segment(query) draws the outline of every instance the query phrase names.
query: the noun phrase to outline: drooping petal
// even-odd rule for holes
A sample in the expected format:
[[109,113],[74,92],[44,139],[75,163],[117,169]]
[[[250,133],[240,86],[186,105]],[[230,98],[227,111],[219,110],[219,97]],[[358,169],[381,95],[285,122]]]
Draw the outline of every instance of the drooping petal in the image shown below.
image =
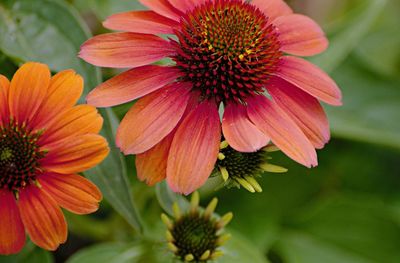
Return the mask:
[[67,225],[63,213],[55,201],[44,190],[34,186],[29,186],[21,191],[18,203],[19,209],[23,223],[33,243],[44,249],[53,251],[57,249],[59,245],[65,242],[67,237]]
[[8,123],[9,119],[9,111],[8,96],[10,83],[8,79],[5,76],[1,75],[0,76],[0,125],[4,123]]
[[109,107],[125,103],[133,100],[148,94],[168,84],[180,76],[179,71],[173,67],[165,67],[153,65],[150,65],[130,70],[118,75],[103,83],[93,90],[87,97],[87,103],[99,107]]
[[270,139],[255,126],[249,119],[247,115],[246,107],[241,104],[231,104],[226,105],[222,122],[222,128],[225,139],[226,139],[231,147],[238,151],[243,152],[254,152],[267,145]]
[[175,21],[160,15],[152,11],[131,11],[127,12],[115,14],[107,18],[103,24],[106,28],[114,30],[118,30],[136,33],[153,34],[173,34],[176,27],[179,26],[179,23]]
[[174,137],[169,154],[167,168],[167,181],[172,190],[180,193],[189,194],[204,184],[214,168],[217,158],[221,136],[221,132],[220,121],[217,106],[213,103],[208,101],[204,101],[195,108],[192,112],[187,115],[178,128]]
[[155,35],[135,33],[125,32],[120,33],[111,33],[99,35],[92,38],[87,41],[81,46],[81,50],[78,56],[88,62],[96,66],[118,68],[133,68],[149,64],[168,56],[173,55],[175,51],[169,42]]
[[191,83],[174,83],[141,99],[132,107],[123,119],[118,129],[116,143],[125,154],[138,154],[150,149],[159,142],[174,129],[181,118],[185,110],[190,96],[189,91],[191,87]]
[[56,141],[60,141],[73,136],[78,136],[90,133],[98,133],[101,129],[103,123],[103,119],[95,107],[88,105],[78,105],[70,109],[56,119],[46,127],[46,131],[39,139],[38,144],[42,146],[46,147],[46,145],[52,143]]
[[47,66],[43,64],[33,62],[29,62],[20,67],[15,74],[11,82],[9,92],[9,105],[10,113],[18,123],[22,123],[32,119],[41,104],[46,97],[50,80],[50,72]]
[[0,189],[0,255],[6,255],[18,253],[23,247],[26,239],[25,235],[25,231],[20,215],[16,202],[14,195],[11,191]]
[[341,105],[342,94],[335,82],[323,71],[319,68],[306,60],[299,58],[287,56],[281,58],[279,71],[275,73],[275,75],[291,83],[311,95],[331,105]]
[[168,18],[172,19],[176,21],[179,21],[182,14],[179,10],[172,5],[168,0],[139,0],[140,3],[159,14]]
[[50,145],[46,145],[45,149],[49,151],[45,157],[41,161],[41,168],[58,173],[67,174],[79,173],[93,167],[101,162],[108,154],[109,150],[107,142],[102,136],[95,134],[87,134],[85,135],[69,137],[63,140]]
[[289,15],[293,13],[292,9],[283,1],[285,0],[252,0],[251,3],[257,7],[262,11],[263,11],[266,16],[270,18],[270,21],[272,21],[276,18],[280,16],[284,16]]
[[281,44],[281,50],[287,53],[300,56],[312,56],[323,52],[328,46],[328,41],[323,31],[317,23],[307,16],[296,14],[279,17],[272,22],[279,29],[279,35],[278,39]]
[[294,160],[308,167],[317,166],[317,156],[314,148],[310,142],[293,120],[273,102],[265,97],[260,95],[248,99],[248,114],[251,120],[259,129],[270,137],[273,143],[287,155]]
[[83,91],[83,80],[81,76],[77,74],[72,70],[66,70],[61,72],[60,72],[52,77],[50,83],[47,96],[40,107],[34,120],[35,128],[42,128],[52,120],[53,118],[72,107],[76,104],[80,97]]
[[92,182],[81,176],[74,174],[67,174],[45,173],[38,178],[41,185],[46,192],[62,207],[76,214],[88,214],[97,211],[100,202],[102,198],[102,195],[100,191]]
[[321,149],[329,141],[330,135],[329,125],[327,117],[323,109],[318,100],[289,83],[279,78],[275,78],[271,79],[268,86],[268,91],[281,109],[283,109],[295,122],[312,143],[316,149]]
[[163,140],[147,151],[143,153],[136,155],[136,163],[137,175],[140,180],[145,182],[151,186],[165,179],[166,177],[166,171],[167,167],[168,155],[172,141],[174,133],[173,133],[166,136]]

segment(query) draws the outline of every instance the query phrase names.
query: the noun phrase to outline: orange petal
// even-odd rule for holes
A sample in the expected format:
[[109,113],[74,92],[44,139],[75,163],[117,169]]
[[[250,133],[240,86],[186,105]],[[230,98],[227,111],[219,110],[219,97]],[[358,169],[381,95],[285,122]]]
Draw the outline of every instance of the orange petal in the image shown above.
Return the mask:
[[171,145],[174,133],[172,133],[166,137],[152,148],[144,153],[136,155],[136,163],[137,175],[140,180],[145,182],[151,186],[161,181],[166,178],[166,170],[169,150]]
[[109,33],[96,36],[88,40],[81,46],[81,50],[78,56],[88,62],[96,66],[118,68],[132,68],[150,64],[163,58],[175,54],[175,50],[169,42],[155,35],[135,33],[125,32],[120,32],[118,33]]
[[124,31],[137,33],[152,34],[174,34],[174,29],[180,25],[175,21],[160,15],[152,11],[129,11],[131,12],[126,12],[115,14],[107,18],[103,25],[108,29]]
[[318,100],[289,83],[279,78],[274,77],[270,81],[268,87],[268,91],[276,102],[278,106],[282,109],[291,117],[313,144],[315,148],[321,149],[329,141],[330,135],[329,125],[327,117],[323,109]]
[[342,104],[341,100],[342,96],[341,92],[337,85],[326,73],[316,66],[306,60],[296,57],[286,56],[281,58],[279,70],[275,75],[289,82],[313,96],[329,104],[338,106]]
[[35,186],[30,186],[20,191],[20,197],[18,203],[19,209],[23,223],[33,243],[44,249],[53,251],[57,249],[60,244],[65,243],[67,236],[67,225],[63,214],[56,201],[43,190],[38,188]]
[[272,21],[276,18],[280,16],[284,16],[289,15],[293,13],[292,9],[286,4],[284,0],[252,0],[251,3],[256,6],[262,11],[263,11],[266,16],[271,20],[268,21]]
[[44,127],[50,121],[58,115],[72,107],[76,104],[80,97],[83,91],[83,80],[81,76],[77,74],[72,70],[66,70],[57,74],[51,78],[50,84],[47,96],[40,107],[35,118],[35,128]]
[[53,173],[45,173],[39,177],[39,181],[45,191],[62,207],[76,214],[87,214],[92,213],[98,210],[99,204],[102,198],[102,195],[99,189],[91,182],[85,178],[79,175],[73,174],[66,175]]
[[117,144],[125,154],[136,154],[145,152],[159,142],[174,129],[184,113],[190,96],[189,91],[191,84],[187,83],[174,83],[141,99],[137,103],[136,102],[123,119],[117,133]]
[[131,69],[116,76],[103,83],[90,92],[87,98],[87,103],[99,107],[109,107],[125,103],[141,97],[161,88],[162,87],[170,83],[180,77],[179,70],[173,67],[166,67],[154,65],[149,65],[142,67]]
[[18,253],[23,247],[26,239],[25,235],[25,231],[20,215],[13,193],[11,191],[0,189],[0,255],[6,255]]
[[183,193],[187,195],[202,186],[206,181],[210,175],[216,162],[220,144],[221,134],[220,120],[217,107],[213,102],[206,101],[202,103],[190,113],[186,117],[178,128],[174,137],[169,154],[167,166],[167,181],[172,190],[176,192]]
[[167,0],[139,0],[140,3],[159,14],[163,16],[167,17],[176,21],[180,21],[180,17],[184,14],[181,12],[176,8]]
[[276,18],[273,23],[278,28],[279,34],[278,40],[281,44],[281,50],[287,53],[299,56],[312,56],[323,52],[328,46],[328,41],[323,31],[317,23],[307,16],[296,14]]
[[69,109],[67,112],[58,116],[49,126],[44,133],[40,138],[38,144],[44,146],[54,142],[60,140],[73,136],[77,136],[92,133],[98,133],[101,129],[103,123],[103,119],[95,107],[87,105],[79,105]]
[[245,106],[238,104],[233,104],[231,103],[226,106],[223,117],[222,126],[223,133],[225,138],[231,147],[238,151],[245,152],[254,152],[267,145],[270,139],[263,133],[249,120]]
[[65,174],[71,174],[81,172],[91,168],[100,163],[109,153],[107,142],[102,136],[95,134],[85,134],[85,135],[69,137],[64,140],[55,143],[51,145],[47,145],[46,148],[49,152],[41,161],[41,166],[45,169],[58,173]]
[[311,143],[300,129],[290,117],[273,102],[261,95],[248,98],[248,114],[251,120],[259,129],[270,137],[273,143],[287,155],[294,160],[308,167],[317,166],[317,158],[315,150]]
[[46,97],[50,80],[50,72],[47,66],[39,63],[29,62],[20,67],[15,74],[11,82],[9,93],[9,101],[10,113],[15,119],[19,123],[27,122],[33,119],[39,107]]
[[8,79],[5,76],[1,75],[0,76],[0,125],[2,125],[4,123],[8,124],[9,118],[9,111],[8,96],[10,83]]

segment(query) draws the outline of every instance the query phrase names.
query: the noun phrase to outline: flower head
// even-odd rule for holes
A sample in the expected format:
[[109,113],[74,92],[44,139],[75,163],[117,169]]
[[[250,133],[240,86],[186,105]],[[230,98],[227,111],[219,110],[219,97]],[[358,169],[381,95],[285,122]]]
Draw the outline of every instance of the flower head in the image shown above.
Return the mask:
[[61,207],[78,214],[86,214],[96,211],[102,197],[100,192],[94,184],[77,174],[94,166],[103,160],[109,152],[106,140],[97,134],[101,129],[103,120],[94,107],[86,105],[74,106],[83,92],[83,79],[72,70],[63,71],[52,77],[47,66],[37,63],[26,63],[16,73],[11,81],[0,74],[0,254],[10,254],[19,252],[25,244],[25,230],[34,243],[47,250],[55,250],[60,244],[65,242],[67,237],[67,228]]
[[271,145],[263,148],[255,152],[249,152],[251,153],[237,151],[230,146],[227,141],[221,141],[220,151],[216,165],[215,164],[214,174],[219,174],[222,178],[226,186],[230,187],[234,186],[239,187],[241,186],[250,192],[262,192],[262,189],[256,179],[257,177],[261,176],[262,172],[285,173],[287,169],[270,163],[269,160],[272,158],[267,155],[267,153],[278,150],[275,146]]
[[222,255],[222,252],[219,248],[230,238],[230,234],[224,234],[224,228],[231,220],[234,215],[230,212],[219,218],[213,215],[217,202],[216,197],[212,200],[204,211],[200,210],[199,203],[199,196],[198,192],[193,192],[190,210],[183,213],[176,202],[173,206],[174,214],[174,219],[172,220],[163,213],[161,217],[168,229],[166,233],[169,248],[182,262],[206,262],[214,259]]
[[[103,24],[108,28],[127,32],[113,33],[96,36],[82,45],[80,56],[87,61],[99,66],[131,69],[105,82],[89,94],[87,103],[100,107],[112,106],[141,98],[126,115],[118,130],[117,143],[125,154],[138,154],[137,163],[139,177],[151,185],[165,178],[174,191],[188,194],[204,184],[212,171],[218,155],[222,129],[223,135],[233,149],[242,152],[254,152],[267,145],[270,141],[292,159],[308,167],[317,165],[316,148],[322,148],[330,137],[328,121],[319,100],[334,105],[341,105],[341,92],[333,80],[319,68],[297,56],[311,56],[326,50],[328,42],[321,29],[311,18],[294,13],[282,0],[254,0],[249,2],[240,0],[140,0],[152,11],[135,11],[117,14],[108,18]],[[149,65],[163,58],[171,58],[171,63],[165,66]],[[222,125],[219,117],[218,108],[224,107]],[[174,35],[167,40],[157,36],[162,34]]]

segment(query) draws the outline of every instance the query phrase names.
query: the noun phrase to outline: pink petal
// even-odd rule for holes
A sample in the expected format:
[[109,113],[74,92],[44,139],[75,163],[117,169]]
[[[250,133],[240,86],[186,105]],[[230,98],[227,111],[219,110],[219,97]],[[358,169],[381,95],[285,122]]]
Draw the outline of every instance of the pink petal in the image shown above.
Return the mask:
[[125,32],[121,33],[112,33],[99,35],[92,38],[87,41],[81,46],[81,50],[78,56],[88,62],[96,66],[118,68],[130,68],[137,67],[149,64],[171,55],[175,53],[174,49],[169,42],[157,36],[146,34]]
[[341,92],[336,84],[326,73],[316,66],[309,62],[303,59],[289,56],[286,56],[281,58],[279,71],[275,73],[275,75],[289,82],[313,96],[329,104],[338,106],[342,104],[341,100],[342,98]]
[[268,87],[268,92],[270,93],[277,105],[289,115],[313,144],[315,148],[321,149],[330,139],[330,133],[328,119],[323,109],[318,100],[289,83],[279,78],[272,78]]
[[270,139],[255,126],[249,119],[247,115],[246,107],[241,104],[228,104],[225,109],[222,124],[222,128],[225,139],[227,140],[230,146],[238,151],[243,152],[254,152],[267,145]]
[[270,136],[273,143],[292,159],[308,167],[315,166],[317,165],[317,156],[314,148],[310,142],[293,120],[273,102],[263,96],[255,96],[248,99],[248,114],[251,120],[261,131]]
[[203,185],[211,174],[217,159],[221,135],[220,129],[220,121],[217,106],[213,103],[205,100],[186,117],[178,128],[175,135],[170,149],[167,167],[167,181],[172,190],[176,192],[183,193],[187,195]]
[[18,253],[23,247],[25,243],[26,238],[25,231],[20,215],[14,195],[10,190],[0,189],[0,255],[6,255]]
[[252,0],[251,3],[257,7],[262,11],[263,11],[266,16],[270,18],[270,21],[272,21],[276,18],[280,16],[282,16],[289,15],[293,13],[292,9],[282,0]]
[[99,107],[108,107],[125,103],[146,95],[162,87],[171,82],[180,76],[179,70],[172,67],[165,67],[153,65],[149,65],[138,68],[132,69],[114,77],[100,85],[92,91],[91,91],[87,97],[87,103]]
[[103,25],[108,29],[125,31],[137,33],[152,34],[173,34],[173,28],[174,28],[180,25],[175,21],[160,15],[152,11],[131,11],[112,15],[107,18]]
[[205,1],[195,0],[169,0],[170,3],[174,6],[181,11],[185,13],[186,12],[191,10],[197,5],[202,4],[198,2],[203,2]]
[[167,0],[139,0],[140,3],[159,14],[168,18],[172,19],[176,21],[179,21],[181,16],[183,13],[176,8]]
[[280,17],[279,17],[272,22],[277,27],[280,34],[278,39],[281,44],[281,50],[287,53],[300,56],[312,56],[320,53],[324,51],[328,46],[328,41],[319,25],[307,16],[296,14]]
[[151,148],[159,142],[175,128],[184,113],[190,96],[189,91],[191,87],[191,83],[174,83],[169,86],[146,96],[138,101],[130,110],[123,119],[118,129],[117,136],[117,144],[125,154],[136,154],[145,152]]

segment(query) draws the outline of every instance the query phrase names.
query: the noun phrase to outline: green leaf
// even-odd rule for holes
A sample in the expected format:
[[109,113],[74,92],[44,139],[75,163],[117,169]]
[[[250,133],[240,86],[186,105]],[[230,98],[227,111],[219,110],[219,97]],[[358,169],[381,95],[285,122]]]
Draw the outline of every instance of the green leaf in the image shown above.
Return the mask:
[[[0,48],[3,53],[18,61],[26,61],[31,60],[38,61],[48,64],[53,71],[58,71],[69,68],[73,68],[85,78],[85,95],[91,89],[100,83],[101,79],[100,71],[79,59],[77,55],[80,45],[90,37],[89,30],[74,8],[61,1],[51,0],[5,0],[0,5]],[[132,197],[131,189],[127,179],[126,164],[119,151],[114,145],[115,130],[118,125],[118,121],[111,109],[101,110],[104,120],[104,127],[102,133],[110,143],[111,153],[104,162],[86,173],[100,187],[105,197],[110,203],[137,231],[141,232],[141,224]]]
[[350,17],[349,20],[344,21],[345,28],[335,35],[330,40],[330,45],[327,51],[309,60],[318,65],[325,70],[329,72],[333,70],[339,66],[357,46],[360,42],[370,30],[371,27],[383,10],[387,0],[369,0],[365,1],[361,1],[361,5],[357,9]]
[[237,232],[229,230],[227,231],[232,234],[232,238],[221,248],[224,254],[215,262],[218,263],[229,263],[236,262],[267,263],[268,261],[258,248],[247,239]]
[[138,262],[136,261],[141,255],[142,249],[134,244],[114,243],[102,244],[93,246],[82,250],[74,254],[66,263],[107,263],[113,262],[124,263],[129,263]]
[[164,179],[164,181],[157,184],[155,190],[157,199],[160,205],[168,214],[173,215],[172,206],[174,202],[177,202],[182,209],[184,210],[188,209],[189,205],[189,202],[181,195],[173,193],[167,184]]
[[91,11],[96,14],[97,17],[101,20],[103,20],[109,16],[116,13],[129,11],[133,10],[146,9],[137,1],[126,1],[104,0],[73,0],[73,4],[78,8],[76,9],[83,11],[83,12],[87,11]]
[[288,262],[299,262],[312,263],[325,262],[332,263],[336,262],[355,263],[370,263],[377,262],[396,263],[400,257],[400,252],[397,245],[400,244],[400,227],[393,217],[393,212],[378,200],[360,195],[345,195],[341,197],[333,197],[327,200],[322,200],[313,207],[297,217],[296,222],[292,230],[285,232],[281,235],[281,239],[278,245],[278,249],[283,253]]
[[400,122],[395,120],[400,120],[400,97],[399,80],[389,80],[383,79],[373,73],[364,69],[354,60],[350,60],[334,71],[332,75],[342,89],[344,94],[344,102],[342,107],[335,108],[329,107],[327,109],[332,128],[333,134],[340,137],[385,145],[392,147],[400,148]]
[[28,242],[27,243],[20,253],[16,254],[18,255],[6,256],[0,256],[0,263],[27,263],[25,262],[34,263],[52,263],[53,259],[50,252],[44,250],[35,246],[32,242]]

